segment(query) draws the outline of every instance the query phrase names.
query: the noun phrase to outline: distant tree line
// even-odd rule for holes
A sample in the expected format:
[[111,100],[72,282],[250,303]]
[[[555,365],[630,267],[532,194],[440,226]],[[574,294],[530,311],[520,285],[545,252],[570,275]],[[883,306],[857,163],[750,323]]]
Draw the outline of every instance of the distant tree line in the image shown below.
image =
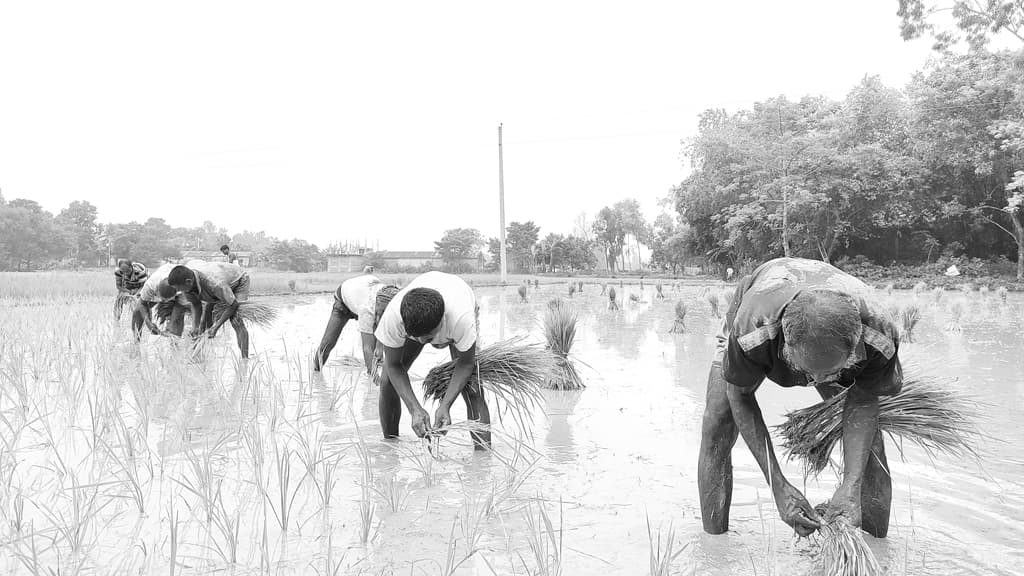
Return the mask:
[[222,244],[229,244],[235,252],[252,252],[257,264],[277,269],[305,272],[324,269],[326,259],[318,247],[301,239],[283,240],[258,232],[245,231],[234,235],[208,221],[198,228],[172,227],[160,218],[150,218],[144,222],[102,224],[97,221],[97,208],[87,201],[75,201],[55,216],[33,200],[15,199],[8,202],[0,194],[0,270],[22,271],[44,269],[106,266],[111,258],[128,258],[152,266],[179,258],[188,250],[217,251]]

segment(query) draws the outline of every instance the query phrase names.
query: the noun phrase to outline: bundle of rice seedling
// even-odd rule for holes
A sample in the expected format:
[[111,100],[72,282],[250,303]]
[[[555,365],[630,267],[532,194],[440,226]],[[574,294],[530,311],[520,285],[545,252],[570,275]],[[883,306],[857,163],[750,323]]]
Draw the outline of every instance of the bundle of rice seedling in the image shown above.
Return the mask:
[[915,296],[917,296],[923,293],[927,290],[927,284],[923,281],[916,283],[913,287],[913,292]]
[[640,302],[640,295],[631,293],[630,295],[629,293],[629,299],[631,302],[638,303]]
[[579,281],[578,284],[578,292],[582,294],[583,292],[584,283],[581,281]]
[[137,304],[139,300],[137,295],[126,292],[118,292],[113,307],[115,320],[120,320],[123,314],[124,309],[132,310]]
[[600,295],[603,296],[605,295],[608,287],[606,283],[602,283],[601,286],[601,291]]
[[887,283],[884,289],[887,295],[887,296],[891,296],[894,289],[894,284],[892,283]]
[[909,342],[913,342],[913,332],[922,315],[920,308],[915,304],[911,303],[901,307],[898,311],[898,317],[902,326],[902,336],[904,341]]
[[996,291],[997,295],[1004,304],[1006,303],[1008,294],[1008,289],[1004,286],[1000,286]]
[[[476,354],[476,368],[466,386],[481,386],[510,408],[514,419],[523,427],[525,413],[542,403],[541,389],[554,364],[553,355],[540,345],[524,343],[526,336],[518,336],[478,350]],[[423,381],[424,399],[442,399],[455,369],[455,360],[431,368]]]
[[664,299],[665,298],[663,292],[663,286],[661,282],[658,282],[655,287],[656,287],[656,298],[660,299]]
[[527,297],[527,285],[520,285],[517,289],[518,294],[520,303],[524,303],[528,302]]
[[554,356],[554,368],[545,380],[545,386],[550,389],[561,390],[573,390],[585,388],[572,360],[569,356],[576,332],[577,313],[569,304],[559,299],[553,299],[548,303],[543,322],[544,331],[548,349]]
[[[975,424],[978,414],[977,403],[951,386],[952,379],[905,376],[901,392],[893,396],[880,397],[878,423],[880,429],[891,437],[898,436],[921,447],[930,455],[940,452],[959,458],[977,457],[973,442],[981,435]],[[803,460],[806,474],[816,476],[828,465],[833,447],[841,440],[843,431],[842,416],[845,403],[846,390],[831,398],[808,407],[789,412],[784,422],[776,427],[783,440],[782,445],[790,457]]]
[[[821,574],[828,576],[874,576],[883,574],[881,568],[874,554],[864,539],[860,529],[852,526],[846,518],[839,517],[821,527],[820,548],[816,557]],[[816,507],[823,516],[827,503]]]
[[575,283],[570,282],[568,286],[568,295],[570,298],[574,295],[576,291],[576,287]]
[[539,281],[540,280],[536,279],[534,281],[534,289],[539,288]]
[[609,304],[608,306],[609,310],[618,310],[619,307],[616,301],[616,292],[614,286],[609,286],[608,291]]
[[719,295],[715,292],[708,292],[706,297],[710,307],[712,315],[716,318],[720,318],[721,316],[719,310],[719,302],[720,304]]
[[670,329],[670,333],[681,333],[685,331],[685,319],[688,309],[684,301],[680,300],[675,304],[675,319],[672,328]]
[[[239,318],[248,324],[253,324],[265,328],[271,327],[278,315],[278,307],[261,302],[255,301],[240,302],[235,314]],[[183,306],[175,300],[159,302],[156,307],[156,317],[158,323],[163,324],[168,320],[175,306]],[[227,306],[223,304],[214,304],[213,320],[216,320]],[[192,307],[185,305],[185,310],[190,316]]]
[[937,306],[940,302],[944,294],[944,289],[941,287],[935,287],[932,291],[933,301]]
[[[271,327],[278,315],[278,307],[257,301],[238,302],[240,303],[235,313],[235,317],[241,319],[247,324],[255,325],[265,329]],[[221,314],[226,307],[224,304],[215,304],[213,314],[214,321]]]

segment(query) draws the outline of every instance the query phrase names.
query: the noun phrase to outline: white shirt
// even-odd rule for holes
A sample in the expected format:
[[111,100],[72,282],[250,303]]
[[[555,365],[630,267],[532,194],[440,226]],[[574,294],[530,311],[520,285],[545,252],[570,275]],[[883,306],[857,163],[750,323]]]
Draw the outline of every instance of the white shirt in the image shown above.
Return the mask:
[[368,310],[367,305],[372,291],[375,295],[373,288],[376,285],[380,285],[381,281],[375,276],[371,275],[362,275],[345,280],[341,285],[338,291],[338,295],[347,308],[352,312],[361,318],[367,313],[372,317],[373,313],[372,305]]
[[429,288],[439,292],[444,302],[444,311],[442,319],[429,343],[439,349],[453,343],[459,352],[465,352],[475,344],[477,339],[476,316],[477,303],[471,287],[459,277],[441,272],[428,272],[417,277],[398,293],[387,306],[375,333],[376,338],[387,347],[396,348],[402,347],[408,337],[400,312],[402,302],[409,291],[415,288]]

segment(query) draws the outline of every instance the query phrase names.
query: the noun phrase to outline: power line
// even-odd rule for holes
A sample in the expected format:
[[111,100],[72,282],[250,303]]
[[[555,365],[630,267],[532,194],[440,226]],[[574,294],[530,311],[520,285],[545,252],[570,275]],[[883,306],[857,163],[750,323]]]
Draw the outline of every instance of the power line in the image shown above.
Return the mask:
[[[663,130],[592,135],[549,138],[505,142],[505,145],[523,145],[611,139],[667,135],[677,134],[681,137],[692,136],[693,131],[685,129],[669,129]],[[1004,100],[978,103],[974,104],[959,104],[918,108],[913,111],[920,113],[959,109],[974,109],[983,107],[1013,104],[1017,100]],[[851,119],[878,118],[888,115],[884,113],[867,114],[863,113],[828,114],[827,117],[835,119]],[[778,119],[771,120],[735,122],[734,126],[745,128],[747,127],[777,125]],[[804,120],[812,115],[803,115]],[[705,110],[714,110],[714,108],[709,108]],[[736,112],[732,117],[740,113]]]

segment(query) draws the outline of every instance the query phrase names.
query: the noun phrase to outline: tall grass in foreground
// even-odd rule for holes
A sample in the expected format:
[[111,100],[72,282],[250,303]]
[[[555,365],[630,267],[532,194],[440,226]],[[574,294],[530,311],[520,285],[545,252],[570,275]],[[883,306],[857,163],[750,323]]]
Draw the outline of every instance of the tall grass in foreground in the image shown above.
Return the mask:
[[564,547],[563,513],[561,500],[559,501],[558,524],[556,528],[549,515],[542,499],[539,497],[529,504],[523,512],[527,525],[526,535],[532,562],[532,568],[520,552],[519,559],[524,569],[533,576],[561,576]]
[[679,547],[673,527],[671,522],[663,538],[662,529],[655,531],[651,527],[649,515],[646,522],[649,544],[649,576],[670,576],[672,563],[690,546],[688,542]]
[[572,390],[581,389],[585,387],[573,361],[569,356],[576,336],[577,313],[569,304],[559,299],[553,299],[547,305],[543,321],[543,325],[547,348],[554,356],[553,368],[545,380],[545,387],[557,390]]
[[[941,452],[957,458],[978,458],[974,443],[981,435],[977,427],[978,403],[953,388],[951,379],[930,377],[922,378],[910,376],[905,373],[903,387],[899,394],[879,398],[878,428],[891,436],[898,436],[921,447],[930,455]],[[816,476],[828,466],[833,448],[841,440],[843,431],[843,411],[847,391],[843,391],[831,398],[808,407],[787,413],[784,422],[777,427],[783,439],[783,446],[790,456],[803,461],[806,474]]]

